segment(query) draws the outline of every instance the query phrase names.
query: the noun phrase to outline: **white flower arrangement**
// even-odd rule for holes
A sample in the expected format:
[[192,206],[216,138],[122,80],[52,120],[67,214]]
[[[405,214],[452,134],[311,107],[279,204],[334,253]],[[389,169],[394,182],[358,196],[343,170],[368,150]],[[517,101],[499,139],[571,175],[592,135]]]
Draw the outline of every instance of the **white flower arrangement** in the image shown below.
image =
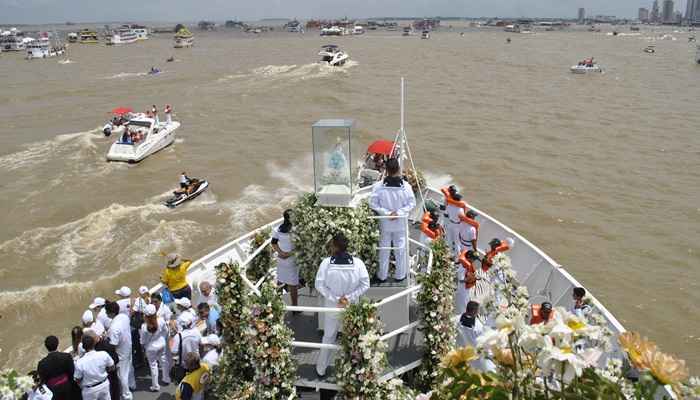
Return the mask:
[[13,369],[5,369],[0,372],[0,400],[17,400],[21,399],[23,395],[32,390],[33,386],[33,379],[28,376],[23,376]]

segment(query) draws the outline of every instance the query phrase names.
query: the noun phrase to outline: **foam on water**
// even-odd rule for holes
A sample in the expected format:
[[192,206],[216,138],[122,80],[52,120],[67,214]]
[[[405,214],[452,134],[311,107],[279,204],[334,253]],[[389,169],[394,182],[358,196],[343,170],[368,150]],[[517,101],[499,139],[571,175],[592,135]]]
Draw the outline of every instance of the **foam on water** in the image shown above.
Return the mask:
[[32,167],[47,162],[52,157],[63,155],[67,152],[70,152],[70,157],[77,157],[76,150],[79,152],[96,148],[95,140],[100,138],[100,128],[90,130],[81,132],[62,134],[58,135],[51,139],[26,145],[26,149],[21,151],[0,156],[0,168],[10,171],[22,168]]
[[454,183],[453,177],[448,174],[440,174],[434,173],[430,171],[424,171],[424,175],[427,185],[434,188],[441,188],[449,185]]
[[122,72],[106,77],[102,78],[105,79],[122,79],[136,77],[142,77],[148,75],[148,73],[146,72]]

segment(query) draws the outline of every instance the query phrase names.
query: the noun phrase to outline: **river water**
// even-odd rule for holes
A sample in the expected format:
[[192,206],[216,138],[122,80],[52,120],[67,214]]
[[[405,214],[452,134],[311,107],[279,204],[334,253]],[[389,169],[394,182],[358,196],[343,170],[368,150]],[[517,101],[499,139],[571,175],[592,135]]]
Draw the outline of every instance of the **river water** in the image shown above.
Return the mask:
[[[319,46],[329,41],[313,32],[302,34],[273,33],[255,36],[229,32],[198,33],[194,49],[174,50],[170,34],[128,46],[72,45],[68,54],[72,63],[59,64],[57,59],[25,61],[20,54],[0,54],[0,227],[0,364],[29,369],[43,353],[43,337],[57,333],[68,346],[69,331],[94,296],[109,296],[120,286],[156,285],[163,260],[159,253],[177,251],[192,260],[274,217],[301,191],[312,189],[310,124],[321,118],[348,117],[357,120],[355,146],[359,149],[376,138],[392,138],[399,125],[399,77],[407,79],[406,127],[416,163],[437,184],[452,181],[462,188],[467,200],[524,235],[565,267],[609,308],[628,329],[637,330],[657,341],[663,349],[686,358],[693,372],[700,372],[700,283],[700,151],[698,99],[700,92],[700,67],[693,62],[695,46],[687,43],[687,33],[671,33],[677,40],[654,40],[662,31],[614,37],[602,32],[540,32],[530,35],[508,34],[499,30],[468,30],[462,38],[458,30],[435,32],[428,41],[395,32],[379,32],[331,40],[349,52],[353,62],[337,70],[315,64]],[[104,162],[109,143],[99,130],[113,107],[131,106],[141,111],[155,103],[161,109],[168,102],[181,123],[176,144],[135,166]],[[210,180],[210,190],[200,198],[172,211],[161,205],[182,171]],[[588,56],[595,56],[605,68],[604,74],[582,76],[570,74],[567,67]],[[153,65],[165,70],[158,77],[144,74]],[[656,44],[656,55],[641,52],[647,44]]]

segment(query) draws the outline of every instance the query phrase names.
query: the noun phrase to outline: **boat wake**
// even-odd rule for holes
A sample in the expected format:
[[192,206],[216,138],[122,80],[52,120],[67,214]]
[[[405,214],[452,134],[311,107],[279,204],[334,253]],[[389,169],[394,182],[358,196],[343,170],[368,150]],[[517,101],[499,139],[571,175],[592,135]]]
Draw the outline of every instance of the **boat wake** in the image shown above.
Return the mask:
[[[171,251],[173,247],[181,249],[194,237],[204,231],[196,222],[185,219],[172,219],[173,212],[161,204],[147,204],[135,206],[112,204],[105,208],[91,213],[77,220],[53,227],[42,227],[29,230],[19,236],[0,244],[0,257],[7,259],[24,259],[24,265],[8,266],[2,273],[3,281],[11,286],[37,285],[48,282],[52,284],[68,280],[80,282],[140,268],[149,262],[160,262],[151,257],[157,257],[160,251]],[[31,265],[42,266],[42,274],[26,274],[26,268]]]
[[10,171],[16,170],[38,165],[46,162],[54,157],[69,153],[72,159],[80,157],[82,153],[96,149],[96,145],[94,141],[103,137],[100,133],[100,129],[96,128],[88,131],[58,135],[49,140],[27,144],[25,150],[0,156],[0,168]]
[[75,62],[69,59],[64,59],[66,60],[59,60],[58,63],[63,65],[67,64],[71,64],[75,63]]
[[115,74],[111,76],[105,77],[102,79],[123,79],[135,77],[141,77],[149,75],[147,72],[133,72],[135,73],[127,72],[120,72],[122,73]]

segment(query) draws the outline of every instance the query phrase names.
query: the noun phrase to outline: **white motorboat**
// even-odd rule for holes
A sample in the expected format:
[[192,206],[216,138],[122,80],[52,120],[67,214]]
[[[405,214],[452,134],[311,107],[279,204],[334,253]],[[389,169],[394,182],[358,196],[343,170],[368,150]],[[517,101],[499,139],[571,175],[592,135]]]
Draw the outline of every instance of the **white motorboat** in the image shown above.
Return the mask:
[[575,65],[570,68],[571,72],[576,74],[597,73],[602,73],[603,69],[591,58],[582,61]]
[[106,157],[108,161],[119,161],[133,163],[139,162],[149,156],[159,151],[173,143],[175,139],[175,131],[180,127],[180,123],[176,121],[166,122],[161,121],[156,123],[155,119],[142,116],[138,116],[128,121],[125,125],[125,130],[111,146]]
[[8,31],[4,31],[0,33],[0,51],[21,51],[25,50],[26,46],[22,32],[17,30],[17,28],[12,28]]
[[413,35],[413,28],[410,26],[406,27],[404,27],[402,32],[402,36],[409,36]]
[[332,27],[322,28],[319,35],[323,36],[341,36],[344,34],[344,30],[341,28],[337,26],[330,26]]
[[643,51],[646,53],[652,54],[655,53],[655,47],[654,45],[650,45],[646,47],[645,47]]
[[149,32],[148,28],[141,26],[135,25],[131,25],[131,29],[134,34],[136,35],[136,39],[139,40],[147,40],[149,37]]
[[352,32],[353,35],[361,35],[365,33],[365,30],[363,26],[359,25],[355,25]]
[[164,205],[170,208],[174,208],[184,203],[197,197],[205,191],[206,191],[209,185],[207,180],[201,179],[192,178],[190,185],[192,186],[189,191],[181,189],[173,192],[173,196],[165,201]]
[[114,31],[107,37],[106,45],[116,45],[135,43],[138,39],[137,34],[127,25],[125,25]]
[[421,35],[421,39],[429,39],[430,37],[430,31],[426,30],[424,30]]
[[322,46],[322,50],[317,54],[322,57],[320,62],[326,64],[330,66],[341,66],[345,64],[349,59],[349,55],[341,50],[335,45],[326,45]]
[[146,117],[145,113],[134,113],[132,109],[128,107],[117,107],[110,112],[114,117],[105,124],[102,131],[105,136],[110,136],[111,134],[120,135],[124,133],[127,123],[132,119]]
[[26,44],[27,53],[26,57],[28,60],[33,59],[42,59],[65,54],[65,47],[59,43],[51,41],[48,33],[44,32],[39,39],[34,40]]
[[194,46],[194,36],[188,29],[183,27],[175,34],[174,41],[175,41],[174,48],[185,48]]
[[510,24],[512,25],[507,25],[504,29],[505,32],[516,33],[520,33],[521,31],[520,26],[516,24]]
[[70,32],[67,37],[69,43],[77,43],[79,40],[79,35],[75,32]]

